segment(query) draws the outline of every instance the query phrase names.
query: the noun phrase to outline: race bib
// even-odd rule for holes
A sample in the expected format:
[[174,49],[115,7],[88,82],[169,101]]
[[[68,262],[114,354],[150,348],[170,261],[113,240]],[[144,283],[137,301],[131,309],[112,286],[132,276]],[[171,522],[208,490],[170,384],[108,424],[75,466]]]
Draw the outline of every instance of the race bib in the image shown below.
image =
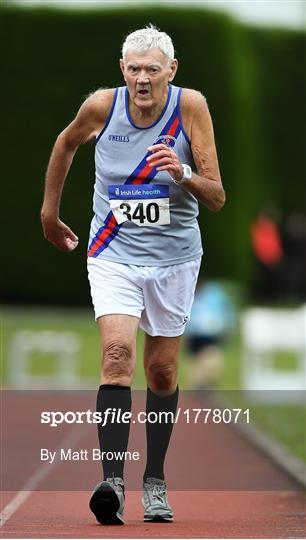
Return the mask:
[[146,226],[165,225],[170,223],[169,186],[165,185],[151,184],[138,185],[130,184],[124,185],[109,185],[109,198],[110,206],[116,219],[118,224],[120,224],[128,220],[140,226]]

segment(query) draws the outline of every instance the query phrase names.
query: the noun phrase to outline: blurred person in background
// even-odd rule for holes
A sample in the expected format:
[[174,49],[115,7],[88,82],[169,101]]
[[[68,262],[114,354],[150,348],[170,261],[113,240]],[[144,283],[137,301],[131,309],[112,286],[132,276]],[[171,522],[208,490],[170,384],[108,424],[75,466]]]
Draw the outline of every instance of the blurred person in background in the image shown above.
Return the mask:
[[187,362],[187,366],[188,388],[198,390],[212,388],[217,384],[222,373],[223,359],[223,347],[234,328],[236,319],[234,307],[229,296],[224,289],[218,282],[207,282],[201,284],[197,288],[191,313],[190,320],[186,328],[186,337],[185,341],[187,352],[186,358]]
[[[202,254],[201,237],[197,221],[199,201],[212,211],[219,211],[226,200],[221,181],[210,114],[205,100],[200,92],[171,85],[178,67],[171,38],[151,25],[132,33],[124,41],[120,65],[126,86],[96,91],[84,102],[72,123],[60,133],[52,152],[46,176],[45,195],[41,215],[45,238],[59,249],[68,252],[78,247],[78,239],[72,230],[59,219],[59,210],[63,186],[77,148],[92,139],[96,139],[95,156],[96,179],[94,193],[94,215],[91,226],[88,250],[88,272],[96,319],[100,330],[102,354],[101,382],[97,397],[97,411],[104,415],[108,409],[120,410],[122,415],[131,412],[131,385],[136,359],[136,336],[139,325],[145,332],[144,363],[147,385],[146,413],[163,411],[175,414],[178,400],[177,365],[180,342],[190,312]],[[164,463],[173,425],[166,422],[152,423],[146,422],[147,462],[143,478],[144,521],[173,521],[173,512],[168,502],[164,477]],[[104,480],[95,487],[89,506],[101,524],[124,524],[124,458],[102,460]],[[98,428],[101,452],[123,452],[127,450],[130,422],[108,422]]]
[[278,300],[282,294],[282,277],[283,251],[282,240],[280,226],[280,212],[277,207],[271,205],[267,205],[260,210],[251,225],[251,243],[255,261],[255,271],[252,295],[254,300],[260,302],[273,302]]
[[256,262],[253,289],[253,299],[258,302],[297,303],[304,302],[306,298],[306,215],[301,211],[292,212],[281,220],[280,210],[272,204],[261,209],[251,225],[251,243]]

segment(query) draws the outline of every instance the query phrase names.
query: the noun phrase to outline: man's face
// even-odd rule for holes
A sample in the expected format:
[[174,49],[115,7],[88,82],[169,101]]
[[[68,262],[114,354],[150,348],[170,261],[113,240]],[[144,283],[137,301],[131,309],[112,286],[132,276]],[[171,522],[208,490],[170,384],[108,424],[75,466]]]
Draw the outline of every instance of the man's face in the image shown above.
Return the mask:
[[175,75],[177,68],[177,60],[174,60],[170,63],[163,53],[157,47],[143,52],[129,49],[124,58],[120,60],[120,66],[128,89],[131,102],[137,107],[141,109],[150,109],[163,102],[165,95],[167,95],[168,83],[172,81]]

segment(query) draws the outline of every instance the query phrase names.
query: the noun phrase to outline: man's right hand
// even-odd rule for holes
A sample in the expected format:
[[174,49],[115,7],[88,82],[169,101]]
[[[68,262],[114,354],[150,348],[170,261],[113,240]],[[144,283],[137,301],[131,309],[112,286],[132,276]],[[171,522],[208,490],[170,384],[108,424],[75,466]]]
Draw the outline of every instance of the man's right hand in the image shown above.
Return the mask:
[[45,238],[58,249],[61,251],[68,252],[73,251],[77,247],[78,243],[78,238],[68,226],[64,224],[61,220],[52,218],[53,219],[47,218],[42,215],[41,218],[44,234]]
[[69,252],[75,249],[78,244],[78,238],[58,217],[63,187],[75,153],[80,144],[83,144],[97,136],[103,128],[108,117],[113,103],[115,90],[113,89],[103,89],[97,91],[86,99],[82,105],[76,117],[60,134],[57,138],[51,154],[47,170],[46,177],[44,199],[41,212],[41,219],[45,238],[58,249],[65,252]]

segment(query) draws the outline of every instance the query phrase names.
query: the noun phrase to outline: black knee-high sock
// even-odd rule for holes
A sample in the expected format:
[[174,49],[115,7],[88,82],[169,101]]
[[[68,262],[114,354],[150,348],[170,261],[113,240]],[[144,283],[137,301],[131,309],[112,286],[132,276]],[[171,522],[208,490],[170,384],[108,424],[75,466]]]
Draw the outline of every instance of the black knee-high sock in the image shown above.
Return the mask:
[[[173,424],[169,414],[168,422],[163,421],[154,423],[146,422],[147,452],[147,462],[144,474],[144,481],[148,478],[152,477],[164,480],[164,463],[173,427]],[[152,411],[156,413],[163,412],[172,412],[174,417],[176,412],[179,392],[178,386],[176,390],[173,394],[166,396],[161,396],[154,393],[148,387],[147,394],[146,411],[147,415]]]
[[[98,433],[101,452],[125,452],[127,449],[130,426],[130,420],[128,423],[118,422],[111,423],[111,415],[109,415],[105,426],[103,426],[104,413],[108,409],[121,409],[120,419],[123,413],[131,411],[131,391],[130,387],[125,386],[105,384],[100,386],[97,397],[97,412],[102,412],[102,423],[98,425]],[[104,479],[114,476],[117,477],[123,477],[124,459],[109,459],[103,456],[102,463]]]

